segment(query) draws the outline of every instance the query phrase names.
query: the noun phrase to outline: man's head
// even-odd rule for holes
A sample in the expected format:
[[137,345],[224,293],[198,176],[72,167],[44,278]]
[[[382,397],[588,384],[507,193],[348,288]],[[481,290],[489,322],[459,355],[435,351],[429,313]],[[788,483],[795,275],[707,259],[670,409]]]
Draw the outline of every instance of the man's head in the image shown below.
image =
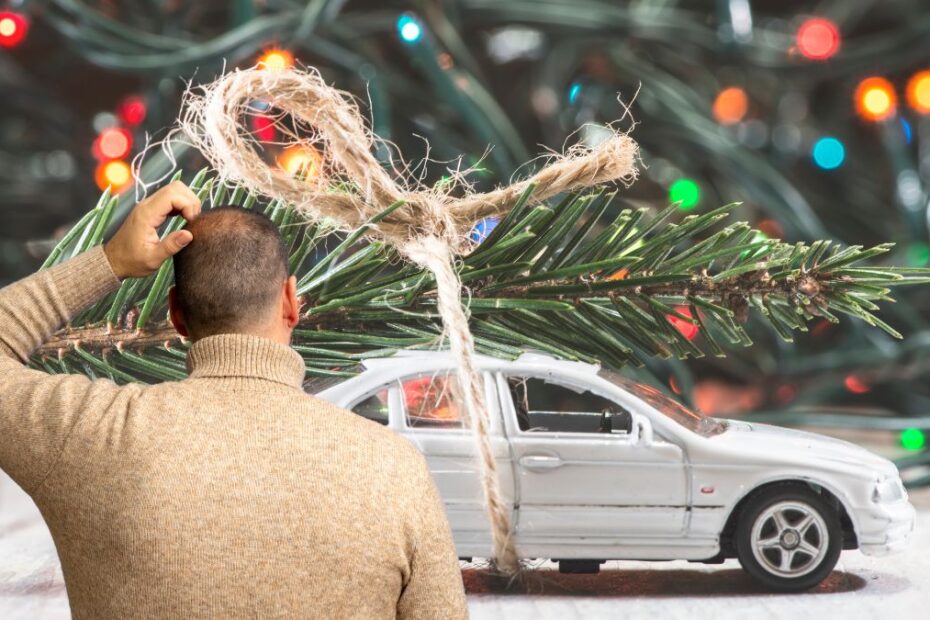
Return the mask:
[[216,334],[239,333],[263,336],[287,344],[299,317],[299,307],[296,295],[296,280],[287,273],[287,249],[275,224],[263,214],[238,207],[218,207],[201,213],[184,227],[194,236],[191,242],[174,256],[175,286],[170,290],[169,303],[171,320],[178,332],[195,340]]

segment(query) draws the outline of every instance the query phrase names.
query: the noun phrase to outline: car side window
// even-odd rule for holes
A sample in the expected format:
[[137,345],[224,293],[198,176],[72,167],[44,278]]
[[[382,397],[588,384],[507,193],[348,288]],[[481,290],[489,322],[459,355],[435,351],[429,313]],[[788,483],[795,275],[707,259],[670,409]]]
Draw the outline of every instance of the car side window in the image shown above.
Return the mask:
[[465,414],[458,382],[454,375],[446,374],[437,374],[410,378],[402,381],[402,392],[406,415],[406,423],[409,428],[460,429],[465,427]]
[[389,424],[389,389],[385,387],[354,405],[351,410],[356,414],[385,426]]
[[589,391],[581,390],[533,377],[509,377],[508,381],[520,430],[528,432],[591,433],[629,433],[632,425],[631,414],[615,402]]

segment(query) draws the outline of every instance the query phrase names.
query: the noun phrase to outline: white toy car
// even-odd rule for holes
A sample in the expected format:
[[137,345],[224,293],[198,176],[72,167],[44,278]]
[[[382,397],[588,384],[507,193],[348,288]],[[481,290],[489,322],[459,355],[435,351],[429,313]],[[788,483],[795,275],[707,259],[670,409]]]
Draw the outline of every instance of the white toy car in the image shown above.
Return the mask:
[[[597,572],[602,561],[614,559],[661,560],[680,559],[716,563],[735,556],[749,574],[773,590],[798,591],[817,585],[831,572],[842,549],[858,549],[867,554],[882,554],[902,547],[914,526],[915,514],[894,464],[851,443],[768,425],[703,417],[654,389],[591,365],[528,353],[513,362],[478,356],[491,414],[490,430],[504,496],[512,504],[517,550],[525,558],[552,558],[564,572]],[[491,550],[490,532],[479,481],[473,438],[464,421],[450,354],[442,352],[405,352],[388,358],[367,360],[362,374],[320,392],[319,396],[395,430],[416,444],[425,455],[444,501],[460,557],[488,557]]]

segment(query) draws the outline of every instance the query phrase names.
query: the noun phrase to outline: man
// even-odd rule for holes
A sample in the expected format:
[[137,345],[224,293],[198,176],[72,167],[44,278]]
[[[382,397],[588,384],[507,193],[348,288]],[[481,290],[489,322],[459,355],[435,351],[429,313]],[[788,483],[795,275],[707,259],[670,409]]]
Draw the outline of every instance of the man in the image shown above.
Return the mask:
[[[286,249],[276,228],[265,216],[235,207],[200,213],[199,201],[185,185],[175,182],[138,205],[108,244],[0,290],[0,466],[33,497],[50,528],[61,562],[74,618],[230,618],[253,617],[336,618],[458,618],[467,616],[460,573],[443,507],[421,454],[411,444],[386,429],[302,392],[304,366],[301,357],[288,346],[299,316],[295,277],[287,275]],[[33,350],[78,312],[115,290],[122,278],[147,276],[174,255],[177,285],[169,295],[170,316],[178,331],[191,339],[188,380],[151,386],[125,385],[77,376],[52,376],[23,367]],[[156,229],[175,213],[189,221],[187,227],[160,241]]]

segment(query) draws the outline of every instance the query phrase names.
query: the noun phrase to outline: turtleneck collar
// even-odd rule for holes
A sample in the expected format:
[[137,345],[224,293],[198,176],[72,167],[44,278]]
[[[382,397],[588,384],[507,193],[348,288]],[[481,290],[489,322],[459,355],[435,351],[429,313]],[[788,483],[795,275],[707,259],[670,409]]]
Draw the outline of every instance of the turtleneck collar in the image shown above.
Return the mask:
[[302,357],[290,347],[262,337],[242,334],[221,334],[204,338],[193,343],[188,354],[188,364],[191,378],[216,377],[235,377],[258,378],[301,388],[305,373],[305,367]]

